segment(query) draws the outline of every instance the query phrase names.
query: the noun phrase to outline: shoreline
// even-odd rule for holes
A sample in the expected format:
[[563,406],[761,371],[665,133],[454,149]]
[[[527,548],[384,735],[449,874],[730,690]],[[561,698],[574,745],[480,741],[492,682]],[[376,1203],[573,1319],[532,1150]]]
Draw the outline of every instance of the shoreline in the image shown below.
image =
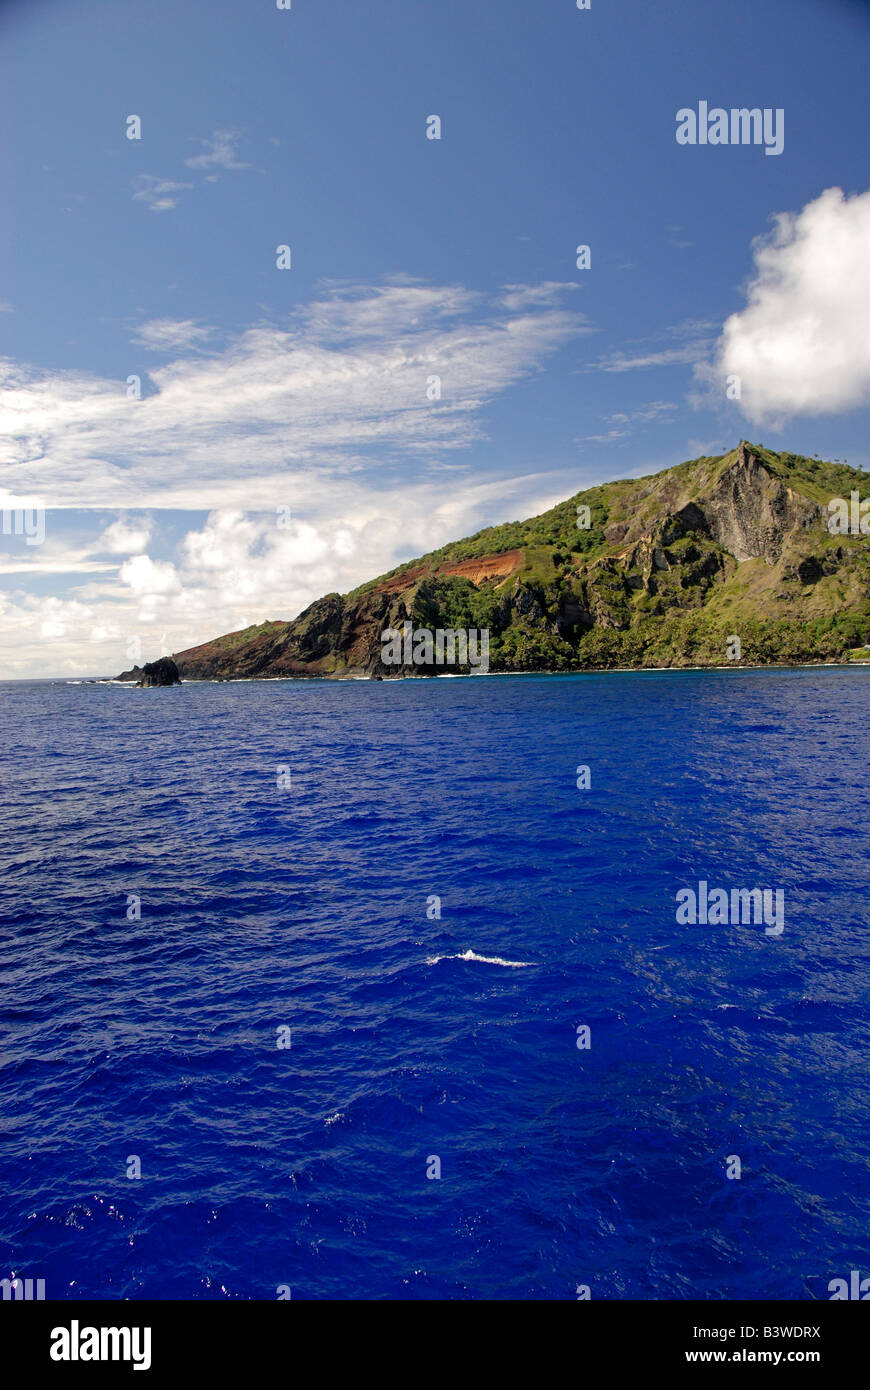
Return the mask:
[[[453,672],[431,675],[376,677],[361,674],[224,677],[183,677],[180,684],[242,684],[296,682],[311,683],[321,681],[336,683],[354,682],[388,684],[412,680],[420,682],[442,679],[458,679],[550,677],[563,678],[624,674],[736,673],[750,671],[764,671],[843,670],[870,667],[870,659],[865,660],[786,663],[734,663],[713,665],[629,667],[603,667],[566,671],[542,670],[526,671]],[[14,678],[0,682],[4,684],[43,683],[109,685],[139,689],[135,682],[102,677],[56,677]]]

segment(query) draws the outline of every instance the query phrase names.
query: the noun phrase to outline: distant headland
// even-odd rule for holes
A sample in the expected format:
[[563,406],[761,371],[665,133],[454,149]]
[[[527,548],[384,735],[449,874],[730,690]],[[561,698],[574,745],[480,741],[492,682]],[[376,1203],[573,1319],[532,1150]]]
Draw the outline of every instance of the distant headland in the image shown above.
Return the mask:
[[[611,482],[578,493],[534,519],[494,526],[404,564],[343,596],[333,592],[316,601],[293,621],[267,621],[174,654],[172,665],[182,680],[296,676],[393,678],[471,669],[463,635],[487,633],[488,670],[512,672],[816,663],[870,658],[870,519],[861,497],[864,475],[846,464],[775,451],[743,441],[726,455],[700,457],[646,477]],[[410,630],[416,643],[410,660],[388,660],[385,635]],[[149,666],[124,672],[118,679],[149,684],[174,683],[142,679]],[[435,660],[439,636],[447,635],[448,666]]]

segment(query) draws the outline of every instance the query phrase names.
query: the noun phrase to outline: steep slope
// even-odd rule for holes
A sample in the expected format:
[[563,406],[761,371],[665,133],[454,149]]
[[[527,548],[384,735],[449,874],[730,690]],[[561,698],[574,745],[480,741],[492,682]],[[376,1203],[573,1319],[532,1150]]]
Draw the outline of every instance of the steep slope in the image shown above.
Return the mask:
[[[648,477],[609,483],[581,492],[536,518],[490,528],[407,563],[344,596],[329,593],[291,622],[268,622],[174,654],[182,679],[295,676],[424,675],[444,668],[383,665],[381,633],[409,621],[417,629],[486,629],[490,635],[490,670],[566,670],[616,666],[730,664],[728,638],[739,636],[743,662],[841,660],[870,637],[870,559],[867,536],[829,534],[827,502],[862,488],[864,475],[851,468],[743,443],[726,455],[697,459]],[[136,680],[139,668],[121,677]]]

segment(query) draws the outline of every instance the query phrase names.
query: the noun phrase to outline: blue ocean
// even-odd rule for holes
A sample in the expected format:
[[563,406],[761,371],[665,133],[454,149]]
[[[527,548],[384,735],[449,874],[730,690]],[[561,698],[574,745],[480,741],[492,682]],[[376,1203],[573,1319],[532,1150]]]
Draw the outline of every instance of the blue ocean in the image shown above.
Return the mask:
[[[855,1268],[870,1275],[870,1055],[867,843],[870,669],[815,669],[381,681],[208,683],[145,691],[109,684],[7,683],[0,687],[0,958],[2,965],[0,1275],[45,1278],[47,1299],[578,1299],[810,1299]],[[718,888],[783,891],[783,929],[777,935],[760,922],[677,922],[677,893]]]

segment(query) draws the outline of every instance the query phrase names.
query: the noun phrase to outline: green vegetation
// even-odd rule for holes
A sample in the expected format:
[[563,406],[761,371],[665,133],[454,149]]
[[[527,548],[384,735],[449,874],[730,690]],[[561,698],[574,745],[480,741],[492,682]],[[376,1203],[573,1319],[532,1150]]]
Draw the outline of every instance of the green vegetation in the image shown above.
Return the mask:
[[[744,444],[726,454],[696,458],[660,473],[608,483],[579,492],[535,518],[490,527],[403,564],[345,596],[326,594],[291,623],[265,622],[180,655],[182,675],[206,672],[337,674],[346,669],[379,670],[380,632],[407,619],[428,629],[488,629],[492,671],[562,671],[622,667],[665,667],[870,660],[870,541],[862,535],[830,534],[826,525],[828,500],[869,491],[866,477],[847,465]],[[509,555],[502,572],[478,581],[442,570],[466,561],[491,561]],[[740,661],[728,658],[731,637],[740,638]],[[579,507],[589,508],[589,526],[577,525]]]

